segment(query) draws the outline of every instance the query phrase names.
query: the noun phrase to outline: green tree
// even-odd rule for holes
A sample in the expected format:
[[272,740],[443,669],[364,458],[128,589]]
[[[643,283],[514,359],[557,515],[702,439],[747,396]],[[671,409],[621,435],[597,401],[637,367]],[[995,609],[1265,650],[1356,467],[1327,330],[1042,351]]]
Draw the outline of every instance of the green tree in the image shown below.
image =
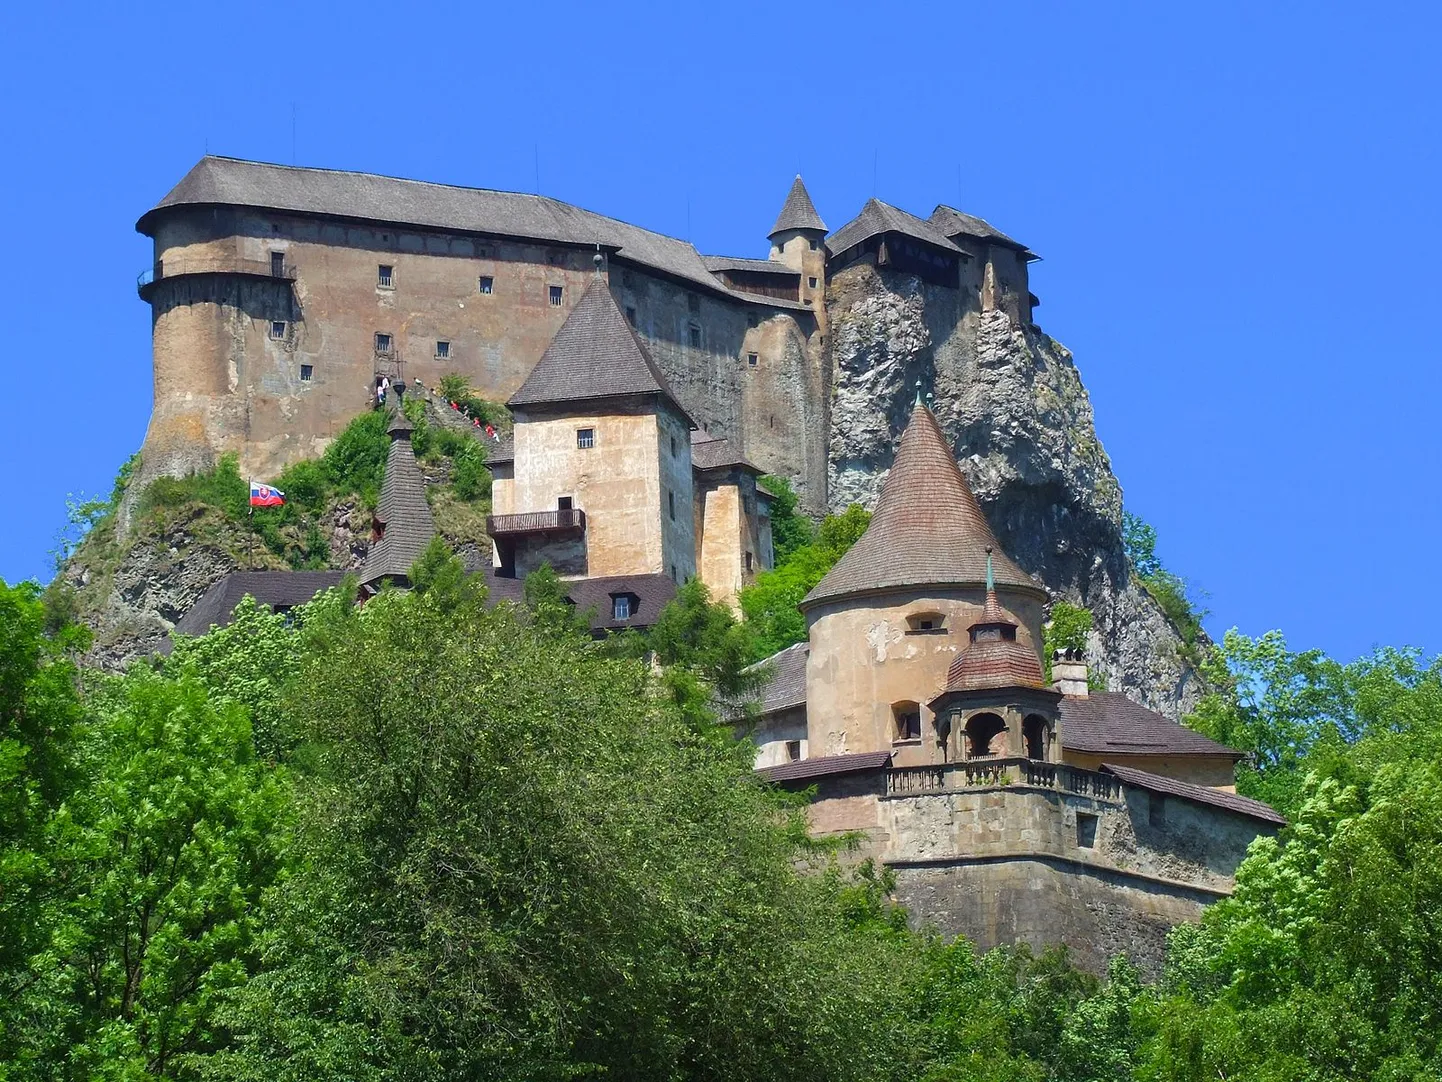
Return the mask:
[[697,738],[675,715],[644,662],[613,659],[574,636],[553,635],[509,606],[488,607],[474,596],[454,608],[437,604],[432,593],[379,595],[306,664],[293,706],[314,743],[313,772],[304,780],[299,869],[278,892],[264,949],[268,971],[245,986],[228,1017],[237,1044],[208,1061],[211,1077],[249,1079],[564,1078],[601,1069],[615,1078],[853,1078],[878,1076],[892,1058],[877,1021],[894,1008],[895,974],[906,966],[881,935],[843,923],[833,878],[797,874],[803,828],[786,803],[755,781],[746,745]]
[[811,522],[798,510],[798,499],[789,481],[783,477],[768,475],[760,478],[757,484],[772,496],[770,517],[776,566],[784,565],[797,550],[814,540],[815,530]]
[[252,938],[259,924],[259,897],[281,872],[286,847],[288,798],[282,779],[254,759],[245,710],[236,704],[215,708],[197,677],[168,680],[140,666],[94,693],[83,739],[86,778],[48,825],[50,862],[56,881],[43,942],[27,961],[28,978],[15,1003],[15,1078],[99,1078],[180,1077],[186,1055],[207,1051],[220,1041],[213,1012],[224,991],[243,982]]
[[1046,678],[1050,682],[1052,661],[1059,650],[1070,650],[1080,652],[1084,657],[1093,624],[1093,615],[1089,609],[1071,604],[1063,600],[1057,600],[1052,606],[1050,619],[1043,630],[1043,659]]
[[852,505],[843,514],[826,518],[819,528],[815,540],[793,551],[787,560],[771,571],[761,573],[741,594],[740,603],[752,638],[754,659],[764,658],[806,638],[806,625],[797,605],[864,532],[870,520],[870,513],[858,505]]

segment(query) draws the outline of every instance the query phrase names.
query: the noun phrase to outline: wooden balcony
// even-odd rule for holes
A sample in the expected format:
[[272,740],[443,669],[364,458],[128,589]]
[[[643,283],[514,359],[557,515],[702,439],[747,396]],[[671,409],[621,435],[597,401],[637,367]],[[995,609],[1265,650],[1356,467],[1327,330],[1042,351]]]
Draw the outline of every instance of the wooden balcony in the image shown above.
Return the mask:
[[492,515],[487,517],[487,532],[494,538],[506,538],[530,535],[575,532],[585,532],[585,512],[579,509],[558,509],[554,510],[506,515]]
[[149,301],[157,283],[164,280],[197,275],[232,275],[249,278],[268,278],[291,282],[297,280],[296,268],[290,262],[276,259],[264,261],[218,255],[207,257],[158,261],[152,266],[137,277],[137,291],[142,300]]

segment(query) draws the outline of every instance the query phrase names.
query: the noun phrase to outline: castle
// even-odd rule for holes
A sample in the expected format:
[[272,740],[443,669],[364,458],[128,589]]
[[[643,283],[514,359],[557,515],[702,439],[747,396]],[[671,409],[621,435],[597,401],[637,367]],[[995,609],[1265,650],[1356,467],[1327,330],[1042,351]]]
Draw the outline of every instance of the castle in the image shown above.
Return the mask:
[[[830,236],[798,177],[773,227],[769,260],[701,257],[688,245],[543,198],[206,158],[139,225],[156,238],[156,267],[140,286],[154,310],[157,403],[143,453],[147,471],[185,471],[231,450],[256,474],[311,453],[370,401],[381,377],[431,384],[457,370],[514,411],[513,439],[493,455],[492,548],[470,560],[496,599],[515,598],[526,573],[549,564],[598,633],[648,625],[680,584],[696,576],[727,601],[772,562],[768,496],[755,482],[763,471],[791,476],[813,510],[827,504],[828,285],[860,267],[878,268],[951,297],[957,328],[973,315],[1030,326],[1029,250],[979,220],[942,206],[926,221],[876,201]],[[1041,639],[1048,594],[1000,545],[932,410],[917,393],[868,530],[802,602],[809,638],[768,660],[759,717],[736,721],[757,741],[757,768],[778,785],[810,788],[813,832],[861,839],[857,852],[893,869],[901,898],[918,917],[981,944],[1065,942],[1092,969],[1121,949],[1155,969],[1167,929],[1227,892],[1249,842],[1283,824],[1272,809],[1234,793],[1236,753],[1115,692],[1092,690],[1083,659],[1064,654],[1044,674]],[[399,583],[435,532],[403,411],[393,408],[385,480],[360,584],[366,593]],[[217,582],[176,628],[194,634],[225,621],[244,592],[278,608],[305,600],[340,574],[235,573]]]
[[957,295],[959,312],[1003,310],[1021,324],[1032,320],[1026,267],[1035,255],[981,220],[941,205],[927,221],[873,199],[831,236],[798,176],[769,234],[769,259],[703,256],[690,244],[538,195],[464,188],[355,173],[284,166],[206,156],[135,227],[154,241],[154,265],[139,278],[139,294],[153,309],[154,410],[142,450],[142,478],[206,468],[224,451],[238,452],[243,473],[266,477],[297,458],[314,456],[359,410],[382,375],[433,384],[445,373],[460,372],[483,397],[504,401],[519,389],[598,271],[621,309],[692,419],[767,472],[792,478],[807,511],[826,509],[828,409],[832,386],[826,295],[830,279],[859,263],[899,270]]

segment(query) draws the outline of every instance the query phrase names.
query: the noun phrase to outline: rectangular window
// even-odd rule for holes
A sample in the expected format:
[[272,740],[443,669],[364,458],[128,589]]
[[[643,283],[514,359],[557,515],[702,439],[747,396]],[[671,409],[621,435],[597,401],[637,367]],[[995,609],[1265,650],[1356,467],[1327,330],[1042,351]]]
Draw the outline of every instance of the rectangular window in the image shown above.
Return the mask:
[[691,324],[689,328],[689,339],[691,347],[696,348],[701,348],[701,328],[695,324]]
[[674,521],[675,517],[675,497],[673,492],[668,492],[668,506],[669,518]]
[[753,569],[753,554],[747,550],[744,555],[745,570],[747,573],[751,573]]
[[573,510],[573,498],[569,496],[558,497],[557,504],[558,510],[565,511]]
[[392,354],[393,348],[392,338],[390,334],[377,332],[374,337],[374,346],[376,354],[387,355]]
[[798,761],[801,757],[801,740],[785,741],[785,748],[786,756],[788,761]]
[[578,449],[590,449],[594,447],[595,439],[595,433],[593,428],[582,428],[577,430],[576,443]]
[[809,240],[809,249],[812,251],[818,251],[818,243],[815,239]]
[[559,307],[562,305],[563,293],[563,287],[559,286],[549,286],[549,302],[552,307]]
[[313,366],[309,364],[302,364],[300,367],[300,381],[305,382],[311,382],[313,377]]
[[637,324],[637,314],[635,306],[627,306],[625,310],[625,315],[628,323],[634,328]]
[[818,282],[818,278],[814,277],[808,277],[808,287],[812,289],[816,289]]
[[1081,848],[1095,848],[1098,821],[1098,817],[1093,814],[1078,812],[1077,817],[1077,846]]
[[613,597],[613,620],[620,621],[629,619],[631,615],[631,603],[629,595],[617,595]]
[[481,295],[490,295],[493,291],[493,278],[490,276],[480,276],[478,280],[478,290]]
[[758,354],[755,352],[749,352],[747,355],[748,366],[754,368],[758,366],[759,358]]
[[677,570],[677,566],[673,563],[670,568],[672,580],[679,585],[679,578]]
[[285,274],[285,257],[283,252],[272,251],[270,254],[271,275],[275,277],[283,277]]
[[393,266],[381,264],[378,267],[377,286],[381,288],[393,288]]
[[285,321],[271,321],[270,326],[270,338],[274,340],[281,340],[285,339],[287,330],[287,325]]
[[435,350],[435,357],[438,359],[448,359],[450,356],[450,342],[446,340],[437,340]]

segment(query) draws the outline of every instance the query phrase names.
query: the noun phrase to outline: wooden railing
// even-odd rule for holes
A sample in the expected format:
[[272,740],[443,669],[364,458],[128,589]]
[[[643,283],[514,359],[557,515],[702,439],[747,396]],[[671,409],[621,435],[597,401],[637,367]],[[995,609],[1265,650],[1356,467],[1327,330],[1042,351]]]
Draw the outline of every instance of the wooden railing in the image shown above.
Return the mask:
[[492,515],[487,517],[487,533],[494,536],[538,533],[585,529],[585,512],[579,509],[558,509],[554,510],[505,515]]
[[1106,800],[1121,800],[1121,785],[1114,776],[1071,766],[1020,757],[978,759],[937,765],[892,768],[887,774],[889,795],[901,795],[963,791],[968,789],[1019,786],[1048,789]]

